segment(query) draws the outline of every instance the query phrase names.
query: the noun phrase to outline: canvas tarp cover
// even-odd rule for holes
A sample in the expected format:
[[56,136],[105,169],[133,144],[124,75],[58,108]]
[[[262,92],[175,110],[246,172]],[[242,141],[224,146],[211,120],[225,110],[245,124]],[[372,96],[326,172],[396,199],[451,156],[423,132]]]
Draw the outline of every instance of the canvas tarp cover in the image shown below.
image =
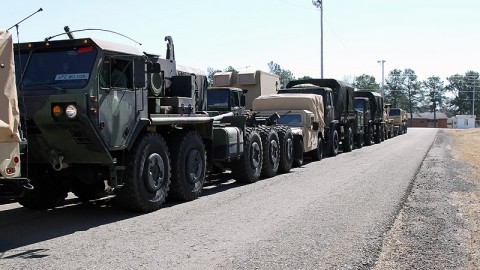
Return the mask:
[[260,111],[277,111],[300,110],[308,110],[315,114],[316,122],[317,120],[322,128],[324,125],[323,100],[322,96],[313,94],[274,94],[257,97],[253,102],[253,111],[257,112]]
[[11,35],[8,31],[0,29],[0,142],[20,142],[18,131],[19,119],[19,113],[17,101],[17,91],[15,83],[15,74],[13,54],[13,44]]
[[370,108],[372,112],[371,116],[373,121],[382,121],[383,119],[383,115],[384,109],[383,100],[382,96],[378,93],[370,91],[355,91],[355,96],[360,97],[364,97],[369,99],[370,107]]
[[[310,79],[306,80],[302,80],[292,81],[287,84],[287,88],[298,86],[302,84],[309,84],[320,87],[324,87],[332,89],[333,94],[334,110],[335,110],[334,115],[335,120],[340,120],[343,114],[355,111],[354,104],[354,88],[350,85],[341,81],[333,79]],[[304,90],[307,91],[314,91],[314,88],[309,87]],[[295,89],[301,89],[300,87]]]

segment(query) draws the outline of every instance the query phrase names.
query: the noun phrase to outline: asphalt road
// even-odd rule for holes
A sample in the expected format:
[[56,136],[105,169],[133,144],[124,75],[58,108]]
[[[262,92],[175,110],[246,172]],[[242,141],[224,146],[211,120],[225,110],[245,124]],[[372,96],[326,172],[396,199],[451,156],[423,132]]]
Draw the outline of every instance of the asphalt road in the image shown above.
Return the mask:
[[185,203],[169,202],[160,210],[153,213],[141,215],[125,211],[107,201],[83,204],[71,199],[67,205],[50,211],[35,211],[26,209],[15,203],[0,205],[0,268],[9,269],[195,269],[369,269],[375,265],[380,253],[385,235],[393,225],[412,187],[413,181],[437,134],[437,129],[410,129],[407,134],[367,147],[320,161],[309,163],[288,173],[247,185],[241,185],[231,181],[220,181],[206,187],[202,196],[197,200]]

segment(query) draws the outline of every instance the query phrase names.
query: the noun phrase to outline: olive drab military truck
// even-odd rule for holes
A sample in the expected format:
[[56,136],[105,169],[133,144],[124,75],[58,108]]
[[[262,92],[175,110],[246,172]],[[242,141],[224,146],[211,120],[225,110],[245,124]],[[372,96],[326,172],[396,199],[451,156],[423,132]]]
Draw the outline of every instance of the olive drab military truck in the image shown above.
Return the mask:
[[374,127],[371,118],[371,112],[369,100],[368,98],[359,97],[355,97],[354,105],[359,115],[362,115],[362,119],[361,124],[363,127],[364,132],[363,135],[357,143],[357,144],[370,146],[373,142]]
[[356,102],[356,109],[358,110],[362,105],[366,109],[367,103],[370,111],[370,115],[369,124],[366,134],[367,134],[365,144],[371,146],[373,138],[373,143],[381,143],[384,137],[385,126],[384,117],[384,107],[383,98],[380,93],[375,92],[371,91],[354,91],[355,98],[365,98],[358,100],[363,100],[363,105],[361,101]]
[[407,133],[408,119],[408,117],[406,111],[402,109],[398,108],[390,108],[389,115],[391,119],[393,119],[394,136],[401,135]]
[[[252,155],[251,162],[237,167],[235,163],[230,166],[235,179],[238,179],[245,182],[252,182],[258,179],[257,174],[250,173],[250,176],[245,175],[245,168],[252,168],[252,164],[261,164],[261,175],[265,177],[271,177],[279,173],[285,173],[290,171],[293,163],[293,136],[290,127],[283,125],[279,125],[276,121],[278,114],[273,112],[269,115],[259,115],[245,108],[247,90],[234,87],[212,87],[208,89],[208,107],[207,111],[209,115],[217,118],[221,118],[225,115],[232,114],[246,117],[246,135],[244,139],[247,144],[254,143],[250,149],[246,147],[245,152],[248,153],[244,156]],[[221,163],[216,163],[217,167],[221,169],[227,168],[229,164]],[[262,89],[254,89],[258,92],[262,92]],[[237,165],[241,165],[240,161]]]
[[20,117],[18,103],[17,91],[15,81],[15,73],[12,37],[10,32],[0,29],[0,197],[15,197],[22,194],[25,187],[29,187],[27,178],[22,177],[21,166],[21,155],[20,150],[26,143],[19,128],[20,126]]
[[293,134],[293,157],[294,166],[301,166],[303,163],[304,152],[311,156],[312,160],[317,161],[322,159],[323,155],[323,145],[325,125],[324,121],[323,102],[322,96],[313,94],[273,94],[258,97],[253,102],[253,106],[252,110],[260,117],[262,116],[267,117],[274,113],[278,113],[280,118],[276,120],[278,124],[289,126]]
[[[113,193],[121,206],[146,213],[159,209],[167,196],[182,200],[193,200],[201,194],[207,171],[211,171],[214,163],[220,161],[242,162],[252,164],[258,161],[245,160],[245,150],[255,146],[244,145],[245,117],[232,115],[215,118],[202,111],[206,106],[206,80],[192,74],[178,72],[176,64],[172,37],[166,37],[167,51],[165,58],[141,52],[135,47],[89,38],[15,44],[16,77],[24,94],[24,119],[29,145],[28,165],[34,190],[27,190],[19,202],[28,208],[50,208],[62,201],[70,190],[81,199],[94,199]],[[253,172],[244,169],[246,174]]]
[[353,150],[355,146],[355,139],[363,137],[363,128],[360,117],[354,107],[354,88],[343,82],[333,79],[311,79],[309,80],[301,80],[291,81],[287,84],[286,89],[280,89],[277,93],[287,94],[292,93],[315,94],[323,96],[324,110],[325,132],[324,132],[326,147],[326,154],[330,156],[336,156],[339,150],[340,142],[341,142],[343,152],[349,152]]

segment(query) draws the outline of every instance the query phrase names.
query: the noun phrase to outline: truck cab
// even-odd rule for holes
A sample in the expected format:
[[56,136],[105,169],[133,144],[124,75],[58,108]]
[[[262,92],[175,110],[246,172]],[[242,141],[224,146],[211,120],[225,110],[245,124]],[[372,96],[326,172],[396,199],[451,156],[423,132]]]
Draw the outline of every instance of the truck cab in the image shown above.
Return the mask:
[[407,114],[405,110],[398,108],[390,108],[389,112],[389,116],[393,121],[394,136],[395,135],[403,135],[401,134],[407,133],[407,123],[408,119],[407,118]]
[[247,91],[239,88],[231,87],[213,87],[208,89],[207,94],[207,110],[209,114],[214,115],[216,111],[218,115],[219,113],[232,112],[236,115],[243,115],[245,111],[245,94]]
[[365,145],[370,145],[372,144],[373,136],[373,127],[371,117],[371,111],[370,106],[369,99],[364,97],[355,97],[355,108],[358,112],[358,113],[362,115],[363,120],[361,124],[363,125],[364,130],[363,141]]

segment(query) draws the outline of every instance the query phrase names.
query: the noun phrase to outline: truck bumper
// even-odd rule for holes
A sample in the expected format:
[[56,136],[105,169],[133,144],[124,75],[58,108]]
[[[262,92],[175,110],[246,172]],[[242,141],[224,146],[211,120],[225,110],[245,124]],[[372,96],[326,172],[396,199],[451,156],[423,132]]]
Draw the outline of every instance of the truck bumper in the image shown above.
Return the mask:
[[0,178],[0,196],[2,199],[6,199],[19,197],[23,195],[24,191],[27,189],[33,189],[33,186],[32,186],[27,178],[23,178],[19,177],[21,178]]

